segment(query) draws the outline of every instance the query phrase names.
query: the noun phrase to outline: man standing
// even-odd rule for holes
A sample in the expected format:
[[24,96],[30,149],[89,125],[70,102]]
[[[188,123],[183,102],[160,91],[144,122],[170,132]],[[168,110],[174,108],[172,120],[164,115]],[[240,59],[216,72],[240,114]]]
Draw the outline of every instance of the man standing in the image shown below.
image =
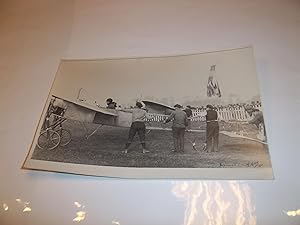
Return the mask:
[[130,112],[132,113],[132,123],[129,132],[128,140],[125,146],[125,148],[124,153],[128,153],[128,149],[132,142],[136,133],[138,133],[140,141],[141,144],[143,149],[142,153],[147,153],[150,151],[146,150],[145,136],[146,132],[145,121],[145,119],[151,119],[151,116],[148,115],[145,109],[141,109],[143,108],[143,104],[140,102],[136,102],[136,107],[132,109],[121,109],[121,111]]
[[179,152],[183,153],[184,151],[184,138],[186,126],[188,125],[187,116],[187,115],[182,109],[181,111],[182,106],[178,104],[177,104],[173,107],[175,107],[175,112],[174,110],[165,122],[166,123],[170,122],[173,118],[173,124],[172,129],[174,145],[174,152]]
[[192,106],[187,105],[185,110],[184,110],[187,115],[188,124],[187,127],[187,131],[190,132],[191,130],[191,121],[193,114],[191,107]]
[[247,105],[244,107],[246,112],[247,112],[249,116],[248,118],[248,122],[249,124],[253,124],[257,127],[259,131],[258,138],[263,141],[266,141],[266,133],[265,128],[263,115],[262,111],[259,110],[254,108],[252,105]]
[[207,146],[206,147],[208,152],[216,151],[216,153],[219,149],[218,150],[219,138],[219,132],[218,115],[213,106],[211,105],[207,105],[206,124],[206,144]]

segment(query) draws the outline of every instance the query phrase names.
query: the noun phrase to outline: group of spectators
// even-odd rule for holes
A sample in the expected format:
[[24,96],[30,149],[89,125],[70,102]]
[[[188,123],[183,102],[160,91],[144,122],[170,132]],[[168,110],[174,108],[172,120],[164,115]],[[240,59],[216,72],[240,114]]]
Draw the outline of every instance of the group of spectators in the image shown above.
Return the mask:
[[[186,131],[191,131],[192,106],[188,106],[183,110],[181,105],[177,104],[174,107],[175,109],[167,119],[167,120],[163,122],[167,123],[173,121],[172,129],[174,144],[174,148],[173,152],[177,152],[184,153],[184,136]],[[219,131],[218,116],[217,112],[212,105],[207,105],[205,109],[206,111],[206,143],[205,148],[208,152],[217,151],[219,150]]]
[[[212,105],[214,109],[218,111],[221,110],[238,110],[243,109],[248,106],[250,105],[251,106],[254,108],[261,108],[261,102],[259,101],[253,101],[250,103],[238,103],[234,104],[222,105],[218,104]],[[204,111],[206,108],[206,106],[202,106],[198,107],[191,107],[194,109],[198,109],[202,111]]]
[[[231,110],[235,110],[244,108],[251,118],[248,122],[254,124],[258,127],[263,123],[263,119],[262,112],[257,109],[257,108],[261,107],[261,103],[259,101],[249,104],[240,103],[236,104],[230,104],[225,106],[219,105],[207,105],[206,107],[194,108],[188,105],[184,110],[180,104],[176,104],[174,107],[175,109],[169,116],[166,120],[161,122],[167,123],[172,121],[172,131],[174,146],[173,152],[177,152],[184,153],[184,140],[185,132],[191,131],[191,119],[193,116],[192,110],[195,109],[206,110],[206,139],[205,148],[208,152],[217,151],[219,150],[219,132],[218,115],[217,111],[224,109]],[[146,130],[145,121],[151,119],[151,115],[148,114],[143,102],[136,102],[136,106],[130,109],[126,109],[118,108],[116,103],[110,97],[106,101],[108,109],[116,109],[132,113],[132,123],[129,131],[128,140],[125,146],[124,153],[128,153],[128,149],[131,144],[133,140],[135,135],[138,134],[143,149],[142,153],[146,153],[150,152],[146,149],[146,144],[145,140]]]
[[[186,131],[191,131],[190,126],[192,114],[191,107],[187,107],[184,109],[179,103],[174,106],[175,110],[168,116],[167,120],[161,121],[166,124],[172,121],[172,132],[174,148],[172,151],[175,153],[177,152],[182,153],[184,152],[185,134]],[[145,123],[146,119],[151,119],[151,115],[147,113],[143,103],[141,102],[136,102],[136,106],[132,109],[119,109],[119,110],[133,113],[132,114],[132,121],[131,126],[129,131],[128,140],[125,147],[124,153],[128,153],[128,149],[132,142],[135,135],[138,134],[142,148],[143,148],[142,153],[147,153],[150,151],[146,149],[145,134],[146,136],[146,128]],[[206,120],[207,124],[206,137],[206,146],[208,152],[214,151],[218,151],[219,127],[217,119],[218,116],[212,105],[207,105],[207,111]]]

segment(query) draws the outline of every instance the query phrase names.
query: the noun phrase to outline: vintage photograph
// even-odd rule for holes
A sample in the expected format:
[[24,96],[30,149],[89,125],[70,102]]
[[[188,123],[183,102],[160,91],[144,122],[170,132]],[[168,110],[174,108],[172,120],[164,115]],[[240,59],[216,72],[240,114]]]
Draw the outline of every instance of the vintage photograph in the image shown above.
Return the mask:
[[130,178],[181,178],[204,179],[273,179],[272,170],[263,111],[253,51],[251,47],[204,53],[171,56],[101,59],[61,60],[60,64],[30,150],[22,168],[88,175]]

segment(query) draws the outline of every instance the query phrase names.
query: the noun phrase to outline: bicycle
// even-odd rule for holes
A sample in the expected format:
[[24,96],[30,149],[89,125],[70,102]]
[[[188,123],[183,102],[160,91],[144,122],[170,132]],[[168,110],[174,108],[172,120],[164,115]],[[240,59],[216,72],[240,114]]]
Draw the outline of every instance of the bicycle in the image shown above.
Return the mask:
[[54,149],[60,145],[61,146],[65,146],[69,144],[72,138],[71,139],[71,134],[69,130],[67,130],[62,127],[62,123],[66,121],[67,120],[63,116],[66,110],[66,108],[59,107],[54,105],[56,98],[55,98],[50,101],[50,102],[46,115],[44,123],[37,141],[37,146],[41,149],[46,149],[50,150]]

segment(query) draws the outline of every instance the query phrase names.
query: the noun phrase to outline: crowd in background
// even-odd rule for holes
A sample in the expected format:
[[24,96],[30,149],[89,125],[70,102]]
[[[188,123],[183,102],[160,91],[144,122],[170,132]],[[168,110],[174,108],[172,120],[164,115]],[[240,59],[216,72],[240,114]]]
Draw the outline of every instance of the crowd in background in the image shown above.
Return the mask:
[[[260,101],[253,101],[250,103],[239,103],[223,105],[217,104],[212,104],[215,110],[219,111],[220,110],[238,110],[243,109],[247,106],[251,106],[251,107],[259,109],[262,106]],[[198,107],[189,106],[191,109],[196,110],[204,111],[206,108],[206,106],[202,106]]]

